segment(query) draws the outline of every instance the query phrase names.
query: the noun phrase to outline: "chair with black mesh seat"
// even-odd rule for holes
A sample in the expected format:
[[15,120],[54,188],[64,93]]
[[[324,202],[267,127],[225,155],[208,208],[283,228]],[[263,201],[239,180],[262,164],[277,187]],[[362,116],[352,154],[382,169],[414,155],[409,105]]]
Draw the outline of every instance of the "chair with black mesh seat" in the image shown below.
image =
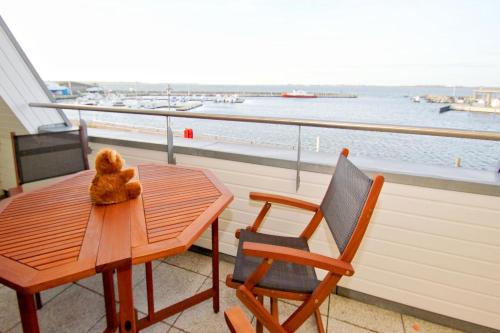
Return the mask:
[[85,126],[81,126],[76,130],[25,135],[17,135],[12,132],[11,135],[13,147],[17,185],[20,187],[26,183],[62,176],[89,169],[87,156],[88,146]]
[[[16,175],[17,187],[9,189],[8,194],[10,196],[18,194],[23,191],[22,185],[28,183],[66,175],[89,169],[88,157],[88,145],[86,128],[83,123],[77,130],[73,130],[58,132],[51,132],[29,135],[16,135],[13,131],[11,134]],[[37,308],[42,308],[41,295],[37,292],[36,297]]]
[[[295,332],[311,315],[315,316],[319,332],[324,332],[319,307],[334,289],[342,276],[351,276],[354,272],[351,262],[360,244],[371,217],[384,181],[384,177],[379,175],[371,179],[347,159],[348,150],[344,149],[338,160],[332,180],[320,205],[282,196],[258,193],[250,193],[250,199],[266,202],[252,226],[236,232],[239,243],[234,273],[227,276],[226,283],[229,287],[236,288],[238,297],[257,318],[257,332],[261,332],[263,324],[270,332]],[[273,203],[286,205],[310,211],[314,213],[312,218],[299,237],[286,237],[259,233],[258,229]],[[310,252],[308,242],[324,217],[341,254],[337,259]],[[278,299],[286,299],[303,301],[302,305],[286,320],[281,325],[278,320]],[[326,270],[327,274],[322,281],[317,278],[315,268]],[[270,312],[263,305],[264,295],[270,298]]]

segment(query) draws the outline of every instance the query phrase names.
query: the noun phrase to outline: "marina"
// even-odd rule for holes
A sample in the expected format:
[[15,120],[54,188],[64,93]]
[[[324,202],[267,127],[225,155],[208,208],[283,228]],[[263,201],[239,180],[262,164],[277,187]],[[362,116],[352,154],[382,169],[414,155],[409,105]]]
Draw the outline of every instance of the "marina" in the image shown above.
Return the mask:
[[[424,100],[420,103],[415,103],[402,95],[443,95],[444,88],[374,87],[358,87],[359,97],[355,99],[330,99],[324,98],[302,99],[266,97],[245,98],[244,103],[218,103],[206,101],[192,112],[201,113],[212,113],[224,115],[245,115],[252,116],[320,119],[332,121],[378,123],[382,121],[396,125],[411,125],[427,127],[449,127],[461,129],[495,131],[500,133],[500,123],[496,114],[458,112],[439,113],[443,104],[429,103]],[[304,127],[302,131],[302,149],[308,151],[333,152],[345,145],[353,146],[356,156],[377,160],[388,159],[395,162],[406,162],[426,166],[455,166],[457,159],[461,160],[461,169],[494,170],[500,165],[500,144],[479,141],[457,140],[449,138],[414,137],[395,134],[353,132],[333,129],[310,128]],[[275,147],[285,149],[295,149],[297,130],[290,126],[226,123],[197,119],[176,119],[171,122],[174,138],[181,138],[185,128],[192,128],[196,139],[241,143],[249,143],[255,146]],[[92,126],[111,130],[113,126],[140,133],[146,138],[149,134],[164,133],[165,127],[153,117],[115,114],[94,112],[81,115]],[[69,119],[78,119],[78,111],[66,110]],[[463,89],[458,92],[465,96],[472,93],[472,89]]]

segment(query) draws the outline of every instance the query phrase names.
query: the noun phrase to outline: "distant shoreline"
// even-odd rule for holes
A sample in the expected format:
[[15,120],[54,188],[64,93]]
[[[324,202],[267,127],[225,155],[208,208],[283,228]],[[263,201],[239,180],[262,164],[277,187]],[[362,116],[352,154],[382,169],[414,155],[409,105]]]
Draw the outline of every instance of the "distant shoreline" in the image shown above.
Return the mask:
[[46,81],[63,83],[68,81],[75,82],[79,82],[92,85],[117,85],[130,86],[132,87],[136,85],[156,85],[176,87],[177,86],[190,86],[195,87],[212,86],[216,87],[220,86],[235,87],[287,87],[291,88],[298,87],[323,88],[346,87],[370,87],[393,88],[459,88],[472,89],[489,87],[487,88],[498,88],[494,86],[485,86],[479,85],[475,86],[459,85],[435,84],[420,84],[408,85],[386,84],[303,84],[297,83],[275,84],[242,84],[220,83],[195,83],[173,82],[175,83],[161,82],[133,81],[109,81],[87,80],[62,80],[48,80]]

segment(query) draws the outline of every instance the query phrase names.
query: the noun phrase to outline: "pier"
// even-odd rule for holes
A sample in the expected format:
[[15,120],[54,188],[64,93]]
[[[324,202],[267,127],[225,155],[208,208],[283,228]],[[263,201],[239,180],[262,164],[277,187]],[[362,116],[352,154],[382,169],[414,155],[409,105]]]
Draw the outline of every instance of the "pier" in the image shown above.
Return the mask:
[[488,113],[496,113],[500,114],[500,108],[498,107],[491,107],[475,105],[463,104],[459,104],[455,103],[450,105],[450,110],[457,111],[477,112]]
[[[225,96],[223,95],[237,95],[241,97],[281,97],[282,92],[256,92],[234,91],[169,91],[171,92],[163,91],[136,91],[132,92],[127,90],[128,91],[116,91],[127,96],[146,96],[168,96],[166,95],[175,96],[183,96],[204,95],[208,97],[214,97],[217,95]],[[359,97],[355,94],[347,93],[325,92],[315,92],[314,94],[319,98],[356,98]]]

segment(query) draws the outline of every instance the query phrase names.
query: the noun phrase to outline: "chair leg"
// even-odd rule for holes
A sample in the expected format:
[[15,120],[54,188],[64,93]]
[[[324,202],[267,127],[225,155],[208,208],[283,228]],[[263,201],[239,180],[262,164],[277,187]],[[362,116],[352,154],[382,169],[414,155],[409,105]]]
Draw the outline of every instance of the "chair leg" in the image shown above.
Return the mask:
[[317,326],[318,332],[319,333],[325,333],[325,331],[322,320],[321,315],[319,308],[317,308],[314,312],[314,314]]
[[271,296],[270,301],[271,311],[271,315],[277,320],[279,321],[278,302],[278,299],[276,298],[272,298]]
[[39,292],[35,294],[36,306],[37,310],[40,310],[43,306],[43,305],[40,292]]
[[[263,326],[261,322],[256,318],[256,333],[263,333]],[[257,296],[257,301],[258,299],[259,303],[263,305],[264,296]]]
[[239,300],[253,313],[257,320],[260,320],[261,324],[267,328],[270,333],[288,333],[271,314],[254,295],[243,285],[237,289],[236,294]]

